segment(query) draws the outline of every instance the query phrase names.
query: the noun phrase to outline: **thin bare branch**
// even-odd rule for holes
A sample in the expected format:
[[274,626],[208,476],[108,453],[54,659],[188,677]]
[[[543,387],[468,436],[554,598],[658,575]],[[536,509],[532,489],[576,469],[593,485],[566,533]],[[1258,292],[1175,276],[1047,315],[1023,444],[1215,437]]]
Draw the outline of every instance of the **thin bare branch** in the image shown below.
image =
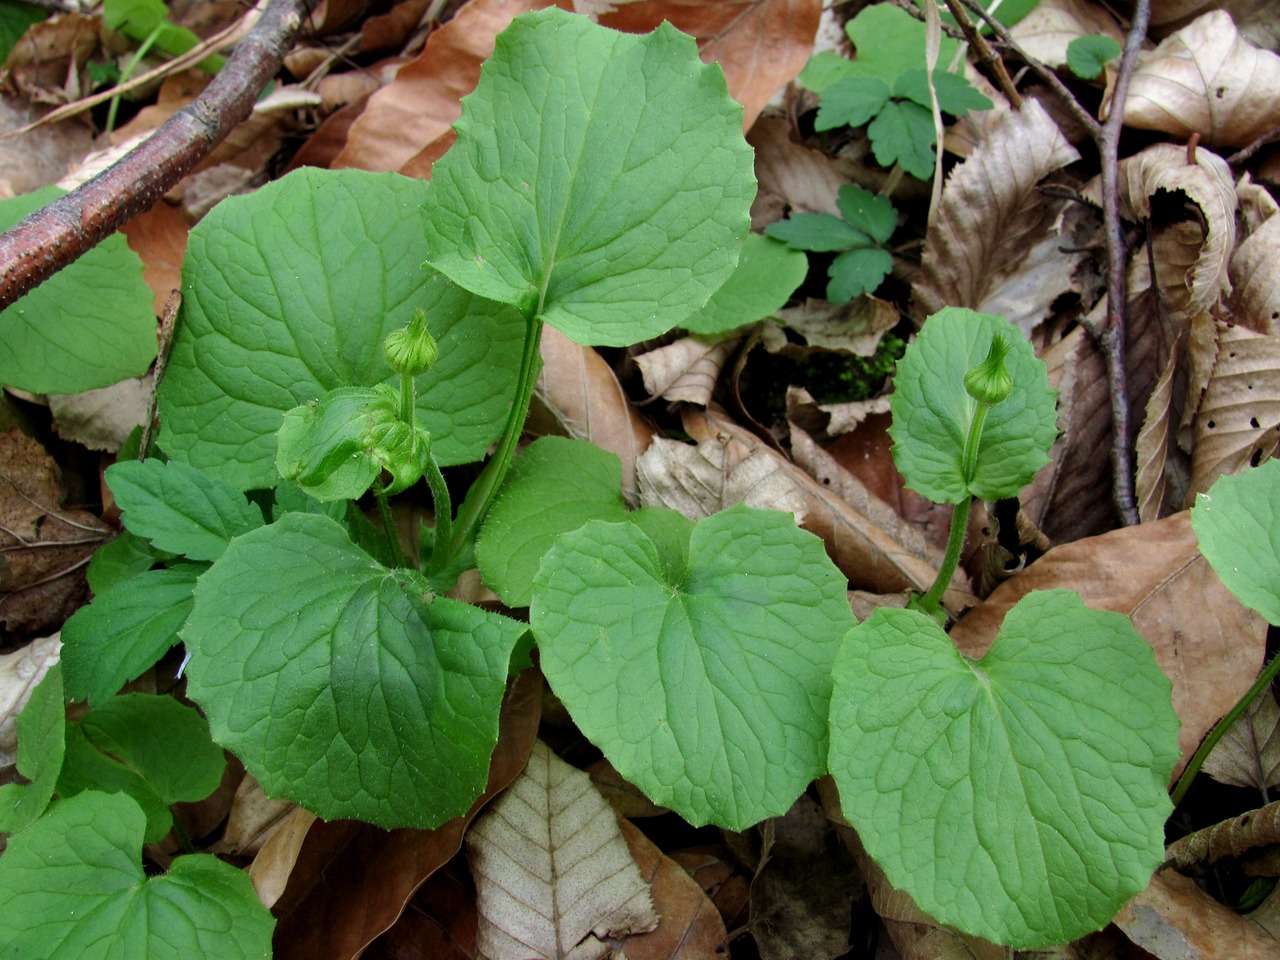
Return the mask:
[[0,235],[0,310],[75,260],[136,215],[148,209],[187,174],[249,114],[259,93],[278,71],[284,55],[310,9],[312,0],[270,0],[259,22],[235,50],[225,66],[195,101],[165,121],[154,134],[114,165]]
[[1013,83],[1002,61],[995,53],[986,39],[976,27],[958,0],[946,0],[947,6],[971,46],[978,56],[981,63],[992,72],[1001,91],[1014,109],[1020,110],[1022,106],[1022,98]]

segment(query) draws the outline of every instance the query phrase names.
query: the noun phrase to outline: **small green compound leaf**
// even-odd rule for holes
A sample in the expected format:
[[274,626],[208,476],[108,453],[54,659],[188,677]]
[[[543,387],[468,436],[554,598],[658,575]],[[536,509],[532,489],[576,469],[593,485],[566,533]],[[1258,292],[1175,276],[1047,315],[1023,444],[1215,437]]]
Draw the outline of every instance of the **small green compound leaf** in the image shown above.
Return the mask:
[[867,128],[877,163],[887,168],[899,163],[905,171],[922,180],[929,180],[933,175],[936,158],[934,147],[936,136],[932,116],[929,110],[913,102],[904,100],[892,100]]
[[1084,79],[1093,79],[1101,74],[1106,64],[1120,56],[1123,47],[1114,39],[1103,35],[1078,36],[1068,43],[1067,54],[1067,64],[1076,75]]
[[844,220],[831,214],[801,212],[787,220],[771,224],[766,227],[766,235],[782,241],[793,249],[826,252],[844,250],[852,246],[866,246],[872,242],[866,233]]
[[[891,86],[904,71],[924,67],[926,61],[925,39],[926,25],[905,11],[889,3],[881,3],[866,7],[846,25],[846,32],[854,46],[858,58],[850,64],[857,76],[876,76]],[[947,64],[953,61],[959,48],[959,42],[943,35],[940,42],[939,64]]]
[[741,135],[742,110],[728,95],[721,68],[700,62],[694,41],[665,23],[648,36],[624,35],[598,26],[583,17],[552,8],[518,17],[497,39],[494,55],[484,64],[476,91],[464,100],[456,144],[435,166],[423,214],[432,265],[472,292],[516,307],[529,318],[537,315],[581,344],[629,345],[667,330],[705,302],[732,271],[749,222],[748,209],[755,192],[751,150]]
[[837,198],[837,205],[846,221],[865,233],[878,244],[889,240],[897,226],[897,213],[888,197],[879,195],[853,184],[845,184],[840,187]]
[[[891,404],[894,460],[910,487],[935,501],[957,503],[971,494],[987,500],[1016,496],[1046,461],[1056,434],[1056,392],[1049,388],[1045,366],[1018,329],[1001,317],[948,307],[929,318],[899,364]],[[1008,399],[989,408],[983,429],[974,480],[966,487],[963,469],[964,443],[977,403],[965,393],[965,373],[986,359],[995,333],[1002,335],[1010,349],[1005,361],[1014,384]]]
[[61,664],[54,664],[34,690],[16,722],[18,745],[16,761],[17,770],[31,782],[25,785],[11,783],[0,786],[0,832],[13,834],[25,829],[43,813],[53,797],[65,754],[65,708]]
[[1178,721],[1170,702],[1171,684],[1157,666],[1151,649],[1122,615],[1088,610],[1073,591],[1030,593],[1010,611],[989,653],[979,662],[965,659],[937,625],[917,611],[880,609],[850,633],[837,659],[832,703],[830,764],[845,814],[889,879],[937,919],[993,941],[1027,949],[1065,943],[1106,925],[1126,900],[1144,888],[1163,857],[1164,822],[1171,810],[1166,787],[1176,758]]
[[714,293],[706,304],[683,321],[681,325],[695,334],[710,335],[724,333],[767,317],[785,306],[791,295],[804,280],[808,269],[808,260],[802,253],[784,244],[757,234],[750,234],[745,241],[737,267],[726,282]]
[[13,836],[0,862],[0,955],[35,960],[96,960],[127,957],[151,960],[245,960],[270,958],[274,919],[260,903],[246,874],[208,854],[179,857],[165,876],[147,878],[140,863],[144,817],[136,802],[124,795],[87,792],[60,802],[23,833]]
[[476,544],[476,561],[486,584],[511,608],[529,605],[533,580],[543,557],[561,534],[577,529],[589,520],[625,521],[627,514],[621,492],[621,467],[618,457],[588,442],[557,437],[544,437],[534,442],[514,461],[499,497],[488,514]]
[[[970,110],[984,110],[993,108],[993,102],[970,85],[964,77],[940,69],[934,71],[934,87],[941,110],[953,116],[962,116]],[[926,69],[920,68],[904,72],[894,84],[893,95],[913,101],[928,110],[932,109],[928,86]]]
[[833,261],[829,269],[829,282],[827,288],[827,299],[834,304],[846,303],[856,297],[875,290],[892,270],[893,258],[889,252],[877,247],[851,249],[841,254]]
[[439,363],[417,381],[417,420],[432,435],[435,458],[444,466],[480,459],[503,427],[519,364],[526,323],[513,309],[473,297],[438,274],[420,268],[428,253],[417,212],[427,185],[398,175],[300,169],[252,194],[223,201],[191,231],[183,278],[184,304],[167,372],[159,391],[162,447],[172,456],[245,489],[276,485],[276,433],[286,412],[337,387],[400,384],[383,357],[383,339],[422,309],[439,347]]
[[1200,494],[1191,512],[1192,525],[1199,541],[1200,550],[1219,577],[1240,602],[1261,614],[1270,623],[1280,626],[1280,460],[1271,460],[1239,475],[1220,477],[1206,494]]
[[96,705],[113,696],[125,683],[141,675],[178,641],[178,633],[190,613],[196,580],[206,567],[202,565],[182,564],[169,569],[150,570],[111,586],[67,620],[62,632],[62,659],[68,699]]
[[227,482],[210,477],[194,467],[176,461],[165,463],[155,460],[118,462],[107,469],[106,479],[123,513],[122,522],[130,532],[149,539],[157,548],[195,560],[210,561],[217,559],[231,539],[263,524],[262,514],[237,488]]
[[[128,247],[123,236],[112,235],[93,248],[80,259],[0,312],[0,383],[36,392],[72,393],[105,386],[145,373],[156,355],[156,326],[152,294],[142,278],[142,261]],[[65,192],[51,187],[0,202],[0,229],[7,229]]]
[[290,512],[273,524],[237,538],[197,585],[194,609],[182,635],[190,653],[188,692],[207,714],[215,740],[236,752],[270,795],[290,798],[328,819],[357,818],[382,826],[433,827],[466,811],[485,784],[511,652],[525,625],[465,604],[425,596],[415,573],[384,568],[353,544],[341,526],[325,516]]
[[890,87],[881,79],[874,77],[847,77],[825,87],[822,92],[814,127],[818,131],[830,130],[841,126],[860,127],[866,124],[882,110],[888,102],[891,95]]
[[629,781],[694,824],[716,823],[737,830],[786,811],[809,782],[824,771],[831,660],[853,620],[845,593],[847,583],[828,559],[818,538],[797,528],[791,515],[739,506],[698,522],[689,543],[687,567],[676,576],[636,524],[593,521],[560,538],[544,560],[535,580],[530,616],[547,678],[580,727]]

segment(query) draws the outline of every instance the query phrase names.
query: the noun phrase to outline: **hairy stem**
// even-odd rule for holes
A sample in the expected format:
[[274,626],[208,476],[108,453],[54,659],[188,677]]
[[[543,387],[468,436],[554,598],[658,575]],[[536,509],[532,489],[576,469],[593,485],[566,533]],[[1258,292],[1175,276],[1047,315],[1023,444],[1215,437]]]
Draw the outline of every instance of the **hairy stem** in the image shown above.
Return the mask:
[[435,517],[435,539],[428,574],[436,574],[442,571],[450,557],[452,534],[452,506],[450,493],[435,456],[431,454],[425,476],[433,497]]
[[919,601],[918,607],[930,616],[942,612],[941,600],[955,573],[965,541],[972,498],[967,497],[955,505],[944,559],[937,576],[929,590]]
[[379,485],[375,485],[374,492],[389,551],[389,556],[394,559],[395,566],[400,567],[405,565],[404,555],[401,550],[387,496],[383,488]]

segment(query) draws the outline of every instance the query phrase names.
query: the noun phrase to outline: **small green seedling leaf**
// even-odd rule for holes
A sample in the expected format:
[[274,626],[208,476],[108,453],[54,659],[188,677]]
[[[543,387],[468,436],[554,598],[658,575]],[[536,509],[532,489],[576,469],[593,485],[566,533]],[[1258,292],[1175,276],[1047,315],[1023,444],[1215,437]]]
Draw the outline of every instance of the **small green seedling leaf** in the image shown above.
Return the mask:
[[[197,46],[201,41],[196,34],[169,21],[167,6],[160,0],[105,0],[103,7],[103,18],[108,27],[139,43],[150,40],[155,49],[176,58]],[[217,73],[226,63],[225,57],[214,54],[197,63],[196,67],[209,73]]]
[[841,639],[853,622],[845,591],[847,582],[825,555],[820,539],[796,527],[791,515],[739,506],[698,522],[688,542],[687,565],[674,570],[636,524],[593,521],[560,538],[543,561],[535,579],[530,615],[545,675],[586,736],[599,746],[621,774],[651,797],[695,824],[715,823],[736,830],[785,812],[809,782],[824,771],[831,663]]
[[1102,35],[1088,35],[1074,38],[1067,46],[1067,62],[1070,69],[1078,76],[1084,79],[1094,79],[1101,74],[1107,63],[1119,57],[1122,52],[1122,47],[1114,38]]
[[846,303],[856,297],[875,290],[892,270],[893,258],[888,251],[875,247],[867,247],[844,252],[835,259],[829,269],[830,278],[826,291],[827,299],[834,304]]
[[193,612],[182,634],[190,655],[188,693],[207,714],[215,740],[236,752],[269,794],[294,800],[326,818],[357,818],[385,827],[433,827],[466,811],[485,786],[511,650],[526,626],[472,606],[426,594],[416,573],[384,568],[353,544],[340,524],[320,514],[288,513],[275,523],[237,538],[197,585]]
[[1172,808],[1166,790],[1176,758],[1179,722],[1170,704],[1171,688],[1149,646],[1122,615],[1088,610],[1073,591],[1048,591],[1029,594],[1010,611],[991,649],[980,662],[963,657],[938,625],[917,611],[881,608],[850,633],[835,664],[830,765],[846,816],[892,884],[910,894],[923,910],[946,923],[996,942],[1027,949],[1065,943],[1105,926],[1128,899],[1143,889],[1163,859],[1164,823]]
[[828,252],[844,250],[855,245],[867,245],[871,242],[866,233],[839,217],[826,213],[800,212],[783,221],[766,226],[766,236],[782,241],[793,249],[820,252]]
[[751,233],[746,239],[736,269],[704,306],[686,318],[681,325],[690,332],[709,336],[727,332],[762,319],[781,309],[804,280],[808,269],[808,260],[802,253],[774,240]]
[[[800,75],[800,83],[813,92],[823,93],[827,86],[846,77],[875,77],[891,88],[902,72],[925,65],[925,24],[892,4],[882,3],[865,7],[846,25],[845,30],[856,51],[856,59],[851,61],[828,51],[816,55]],[[953,61],[959,48],[959,42],[943,35],[937,63],[946,65]]]
[[937,158],[934,149],[936,134],[931,113],[927,108],[906,100],[891,100],[867,128],[877,163],[887,168],[899,163],[905,171],[922,180],[931,179]]
[[390,495],[404,490],[420,480],[430,461],[431,445],[430,434],[399,419],[400,396],[396,390],[382,383],[373,387],[350,387],[333,389],[320,398],[286,412],[277,435],[278,447],[276,466],[282,478],[293,481],[310,496],[320,501],[353,500],[362,497],[385,469],[392,477],[384,492]]
[[621,492],[621,467],[618,457],[588,442],[557,437],[544,437],[531,444],[514,462],[498,499],[490,510],[476,543],[476,560],[485,582],[510,607],[528,606],[534,577],[543,557],[561,534],[577,529],[589,520],[626,521],[627,515]]
[[337,387],[400,384],[383,357],[382,340],[422,309],[439,347],[440,361],[417,381],[417,419],[432,436],[434,455],[443,466],[481,459],[502,428],[514,389],[525,328],[524,320],[510,308],[475,298],[438,275],[420,268],[428,252],[416,214],[428,185],[399,175],[305,168],[246,196],[228,198],[191,230],[183,278],[184,303],[166,376],[160,386],[161,445],[170,455],[245,489],[276,485],[276,433],[286,412]]
[[[889,432],[894,441],[893,457],[908,486],[935,501],[957,503],[971,495],[990,501],[1017,495],[1046,461],[1056,434],[1056,392],[1049,387],[1046,369],[1020,331],[1003,318],[962,308],[946,308],[929,318],[899,363],[891,405],[894,420]],[[966,484],[963,463],[965,440],[977,403],[965,390],[965,373],[985,360],[997,332],[1010,348],[1005,360],[1014,385],[1007,399],[988,409],[972,483]]]
[[210,561],[217,559],[231,539],[263,524],[262,513],[232,484],[209,476],[197,469],[179,461],[164,463],[157,459],[119,462],[106,469],[106,480],[123,514],[122,522],[131,533],[147,538],[159,549],[195,560]]
[[516,306],[527,318],[540,317],[581,344],[625,345],[662,333],[704,304],[732,271],[749,224],[748,210],[755,191],[751,149],[742,137],[742,109],[729,97],[720,67],[701,63],[694,40],[665,23],[646,36],[622,34],[595,25],[586,18],[551,8],[517,17],[497,39],[494,55],[484,64],[476,91],[464,100],[457,142],[434,167],[424,214],[430,264],[475,294]]
[[891,97],[891,89],[885,81],[877,77],[860,76],[845,78],[829,85],[823,90],[814,126],[816,131],[825,131],[843,126],[860,127],[866,124],[883,110]]
[[0,952],[3,956],[73,960],[110,957],[133,957],[151,960],[243,960],[270,957],[274,919],[260,903],[248,875],[210,855],[179,856],[164,876],[146,877],[140,860],[146,819],[135,801],[125,795],[87,792],[60,802],[27,830],[12,837],[0,863]]
[[1274,459],[1236,476],[1220,476],[1207,493],[1199,495],[1191,512],[1191,520],[1201,551],[1219,577],[1240,602],[1259,613],[1270,623],[1280,626],[1280,587],[1275,572],[1280,569],[1280,461]]
[[171,568],[146,571],[106,589],[69,618],[62,631],[63,648],[61,653],[68,699],[98,705],[113,696],[122,686],[154,665],[178,640],[178,632],[190,614],[196,579],[205,569],[204,565],[182,564]]
[[64,799],[87,790],[127,793],[140,804],[147,816],[146,843],[162,839],[172,827],[171,804],[203,800],[219,786],[225,765],[225,755],[211,739],[207,722],[198,712],[168,696],[130,694],[113,698],[87,712],[80,721],[67,727],[66,756],[56,789]]
[[[105,386],[145,373],[157,353],[156,326],[152,294],[142,278],[142,262],[128,247],[122,235],[108,237],[75,262],[0,312],[0,383],[38,393],[72,393]],[[12,227],[29,214],[65,193],[51,187],[0,202],[0,230]]]
[[16,761],[17,770],[29,783],[0,785],[0,832],[16,834],[34,823],[45,811],[53,797],[65,754],[65,709],[61,664],[54,664],[33,691],[16,722],[18,741]]
[[[934,72],[934,87],[941,111],[954,116],[962,116],[970,110],[985,110],[994,108],[993,102],[974,88],[964,77],[939,69]],[[927,109],[932,109],[927,80],[927,71],[921,67],[904,72],[895,82],[892,93],[895,97],[908,99]]]
[[897,226],[897,213],[889,198],[852,184],[845,184],[840,187],[837,197],[837,206],[846,221],[865,233],[875,242],[884,243],[889,240]]

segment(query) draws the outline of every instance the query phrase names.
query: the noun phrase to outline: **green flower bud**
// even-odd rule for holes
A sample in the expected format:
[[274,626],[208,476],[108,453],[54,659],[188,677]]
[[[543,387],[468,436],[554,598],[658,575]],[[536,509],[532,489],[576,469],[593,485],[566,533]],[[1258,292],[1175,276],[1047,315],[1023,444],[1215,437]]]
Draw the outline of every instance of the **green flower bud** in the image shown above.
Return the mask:
[[1013,381],[1004,361],[1009,351],[1008,342],[997,332],[993,336],[989,353],[983,362],[967,371],[964,377],[965,389],[969,396],[978,401],[990,405],[998,404],[1007,398],[1012,391]]
[[438,356],[438,345],[428,330],[424,310],[418,309],[407,327],[390,332],[384,340],[384,355],[393,372],[403,375],[416,376],[425,373],[435,364]]

